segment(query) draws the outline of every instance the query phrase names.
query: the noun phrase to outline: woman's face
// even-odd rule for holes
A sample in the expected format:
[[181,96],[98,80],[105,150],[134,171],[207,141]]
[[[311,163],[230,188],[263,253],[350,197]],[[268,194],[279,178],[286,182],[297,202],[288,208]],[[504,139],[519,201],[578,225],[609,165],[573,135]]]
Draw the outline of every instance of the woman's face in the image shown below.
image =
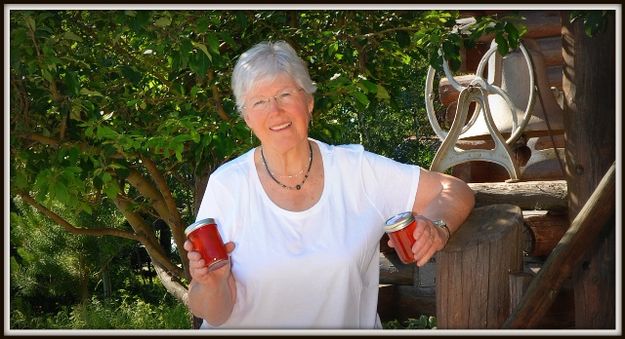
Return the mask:
[[282,74],[272,79],[261,80],[245,95],[243,108],[244,118],[248,126],[260,140],[263,146],[273,148],[279,151],[287,151],[308,138],[308,125],[314,104],[313,98],[297,85],[293,79],[286,74]]

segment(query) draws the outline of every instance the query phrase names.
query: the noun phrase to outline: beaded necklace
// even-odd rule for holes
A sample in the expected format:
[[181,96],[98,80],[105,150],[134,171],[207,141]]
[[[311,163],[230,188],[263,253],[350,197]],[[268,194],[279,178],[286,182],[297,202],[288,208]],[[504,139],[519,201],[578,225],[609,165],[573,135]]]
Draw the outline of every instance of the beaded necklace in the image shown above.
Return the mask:
[[282,187],[286,189],[295,190],[300,190],[303,185],[307,180],[312,166],[313,154],[312,146],[309,141],[309,164],[303,179],[302,182],[294,186],[289,186],[284,184],[278,180],[276,178],[272,173],[269,168],[266,160],[264,154],[262,146],[260,147],[262,161],[271,179]]

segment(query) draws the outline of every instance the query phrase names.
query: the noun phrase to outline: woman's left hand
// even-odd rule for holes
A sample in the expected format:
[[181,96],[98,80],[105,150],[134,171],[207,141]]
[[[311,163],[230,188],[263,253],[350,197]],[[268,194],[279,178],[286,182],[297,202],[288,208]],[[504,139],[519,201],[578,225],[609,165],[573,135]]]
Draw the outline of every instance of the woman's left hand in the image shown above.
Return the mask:
[[446,244],[448,240],[448,233],[443,229],[434,225],[432,221],[426,217],[419,215],[415,215],[415,220],[416,226],[413,235],[415,239],[415,242],[411,248],[418,267],[424,266],[436,252],[442,249]]

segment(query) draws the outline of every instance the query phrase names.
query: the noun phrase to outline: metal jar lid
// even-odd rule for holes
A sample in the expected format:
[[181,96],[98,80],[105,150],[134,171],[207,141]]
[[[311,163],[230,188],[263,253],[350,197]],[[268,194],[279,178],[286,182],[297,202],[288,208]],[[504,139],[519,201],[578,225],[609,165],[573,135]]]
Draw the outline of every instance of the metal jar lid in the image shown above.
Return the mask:
[[393,232],[398,231],[406,227],[412,223],[415,219],[411,211],[406,211],[408,212],[403,212],[396,215],[388,219],[385,223],[384,230],[387,232]]
[[187,227],[186,227],[185,231],[185,235],[187,235],[192,232],[196,229],[204,225],[211,224],[215,224],[215,220],[212,218],[203,218],[205,219],[198,220]]

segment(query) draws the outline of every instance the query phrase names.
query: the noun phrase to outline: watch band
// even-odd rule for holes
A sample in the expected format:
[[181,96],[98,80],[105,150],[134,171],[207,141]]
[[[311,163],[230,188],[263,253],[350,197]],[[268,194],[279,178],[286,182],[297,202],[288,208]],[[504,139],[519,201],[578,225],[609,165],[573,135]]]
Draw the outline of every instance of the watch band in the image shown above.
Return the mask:
[[432,220],[432,222],[435,226],[443,229],[447,232],[448,236],[448,240],[450,238],[451,234],[450,230],[444,220],[438,219],[440,220]]

